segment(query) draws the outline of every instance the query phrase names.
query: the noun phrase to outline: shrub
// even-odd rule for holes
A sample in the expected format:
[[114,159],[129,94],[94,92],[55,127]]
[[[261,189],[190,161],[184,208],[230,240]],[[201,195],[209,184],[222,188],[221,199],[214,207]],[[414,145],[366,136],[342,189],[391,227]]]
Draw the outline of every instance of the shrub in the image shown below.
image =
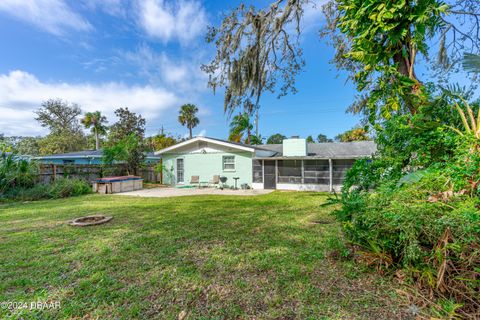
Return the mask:
[[30,188],[16,188],[6,193],[5,197],[9,199],[23,201],[33,201],[43,199],[52,199],[63,198],[87,194],[92,192],[90,184],[86,180],[78,179],[61,178],[50,184],[38,184]]
[[37,171],[37,166],[35,162],[30,161],[23,159],[18,158],[13,154],[8,155],[0,151],[0,195],[8,191],[13,188],[27,188],[33,186],[35,182]]
[[[344,191],[342,199],[343,207],[336,213],[338,219],[342,221],[346,235],[353,243],[358,245],[368,252],[367,262],[402,269],[422,288],[437,293],[438,297],[446,297],[461,306],[458,311],[466,315],[479,311],[473,302],[480,293],[480,245],[480,199],[461,192],[455,193],[454,181],[448,174],[461,164],[455,163],[445,168],[431,167],[412,179],[403,179],[401,184],[395,179],[379,180],[375,191],[359,188]],[[351,172],[351,178],[362,176],[360,169],[355,173]]]

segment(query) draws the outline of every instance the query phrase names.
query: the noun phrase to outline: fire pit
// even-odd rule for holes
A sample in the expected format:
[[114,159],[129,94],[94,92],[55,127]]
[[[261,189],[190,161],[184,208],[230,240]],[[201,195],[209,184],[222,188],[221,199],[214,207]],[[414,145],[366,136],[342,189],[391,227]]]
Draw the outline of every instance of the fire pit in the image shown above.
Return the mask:
[[75,226],[80,226],[78,227],[97,225],[106,223],[113,219],[113,217],[111,216],[97,215],[90,215],[92,216],[88,216],[77,218],[69,222],[70,225]]

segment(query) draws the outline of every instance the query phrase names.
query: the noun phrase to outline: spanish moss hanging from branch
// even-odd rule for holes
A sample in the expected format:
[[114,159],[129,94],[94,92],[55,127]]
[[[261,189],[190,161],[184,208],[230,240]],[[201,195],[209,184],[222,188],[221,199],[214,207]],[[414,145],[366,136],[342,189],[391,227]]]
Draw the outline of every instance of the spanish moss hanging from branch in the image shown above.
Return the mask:
[[268,8],[256,10],[253,6],[248,7],[242,4],[226,16],[219,28],[211,27],[207,37],[207,41],[216,45],[216,55],[210,63],[202,66],[203,70],[209,74],[209,86],[215,91],[219,88],[225,88],[224,111],[230,116],[238,108],[243,106],[243,110],[251,114],[258,107],[259,99],[265,91],[274,92],[279,88],[279,97],[290,92],[295,93],[295,77],[302,69],[304,62],[299,44],[299,37],[301,33],[301,21],[304,11],[304,6],[310,2],[306,0],[276,0]]

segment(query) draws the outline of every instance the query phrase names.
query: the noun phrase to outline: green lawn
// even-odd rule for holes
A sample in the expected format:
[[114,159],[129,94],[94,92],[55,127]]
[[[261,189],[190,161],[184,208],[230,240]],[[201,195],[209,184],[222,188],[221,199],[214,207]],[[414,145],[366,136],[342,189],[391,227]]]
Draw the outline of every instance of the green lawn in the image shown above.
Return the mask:
[[[344,251],[340,228],[331,215],[332,207],[321,207],[327,197],[323,194],[276,192],[268,195],[249,197],[206,196],[165,198],[137,198],[93,195],[59,200],[0,205],[0,301],[60,301],[61,308],[41,311],[0,309],[0,318],[69,318],[96,319],[143,318],[172,319],[186,314],[185,319],[388,319],[401,318],[399,300],[390,281],[371,272],[367,272],[341,256]],[[84,228],[72,227],[65,224],[69,219],[95,213],[114,215],[114,220],[104,225]]]

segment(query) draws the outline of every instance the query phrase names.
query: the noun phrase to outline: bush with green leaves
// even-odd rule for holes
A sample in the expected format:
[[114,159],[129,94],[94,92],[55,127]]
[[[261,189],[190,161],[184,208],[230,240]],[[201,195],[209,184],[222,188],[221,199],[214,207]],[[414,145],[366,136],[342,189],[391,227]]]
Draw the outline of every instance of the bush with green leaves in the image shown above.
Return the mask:
[[135,174],[143,163],[145,158],[144,150],[144,146],[142,140],[138,135],[132,133],[120,139],[116,144],[109,147],[103,148],[103,162],[108,165],[114,164],[115,163],[123,165],[128,175],[129,174]]
[[402,269],[410,281],[449,306],[450,310],[439,306],[440,316],[449,317],[453,314],[467,318],[480,314],[478,299],[480,295],[480,147],[480,114],[478,117],[478,105],[469,105],[464,99],[444,98],[420,109],[420,113],[413,115],[398,115],[384,122],[377,132],[376,139],[379,151],[374,159],[359,159],[348,172],[342,190],[342,208],[336,212],[337,218],[342,222],[346,236],[358,248],[357,255],[372,264],[395,269]]
[[83,179],[69,178],[60,178],[50,184],[37,184],[33,187],[27,188],[18,187],[10,190],[5,194],[5,198],[20,201],[32,201],[44,199],[55,199],[76,196],[87,194],[93,192],[90,183]]
[[480,209],[480,201],[478,197],[452,191],[454,182],[444,169],[437,170],[432,168],[423,172],[419,177],[399,183],[392,180],[386,180],[378,185],[374,192],[359,188],[344,192],[342,199],[343,205],[336,213],[338,219],[342,221],[345,232],[350,241],[369,253],[370,262],[401,269],[424,288],[463,306],[457,311],[464,316],[479,311],[471,301],[480,293]]
[[13,188],[27,188],[33,186],[35,182],[38,168],[36,163],[28,160],[17,157],[16,155],[11,153],[7,154],[0,151],[0,195],[8,191]]

